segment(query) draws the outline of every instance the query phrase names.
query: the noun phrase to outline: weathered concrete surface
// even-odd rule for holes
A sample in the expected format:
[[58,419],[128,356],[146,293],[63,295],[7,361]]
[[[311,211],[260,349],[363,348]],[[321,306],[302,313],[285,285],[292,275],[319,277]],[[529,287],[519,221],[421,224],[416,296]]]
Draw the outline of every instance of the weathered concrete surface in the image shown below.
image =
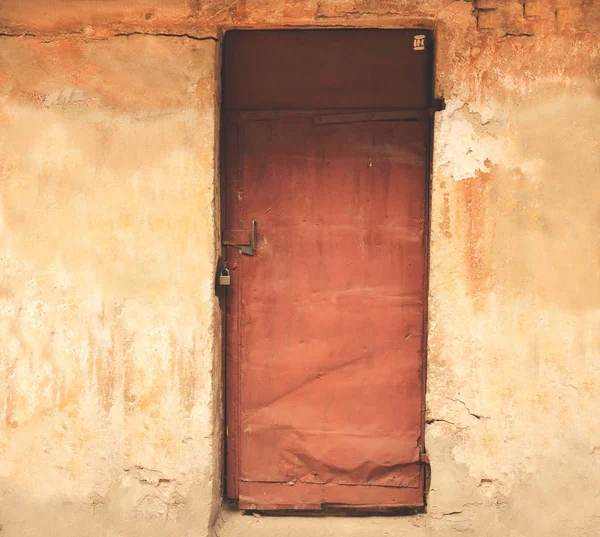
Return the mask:
[[43,43],[35,39],[4,38],[0,41],[1,103],[0,179],[2,274],[0,314],[3,345],[0,377],[3,424],[0,444],[2,497],[0,519],[5,535],[80,535],[166,534],[187,535],[186,529],[208,530],[219,438],[212,434],[216,414],[213,381],[220,378],[215,353],[213,278],[215,254],[214,226],[215,170],[215,42],[173,38],[132,36],[91,43],[66,40]]
[[587,0],[454,0],[293,0],[251,0],[196,2],[57,1],[50,10],[45,3],[4,0],[0,12],[0,48],[0,240],[2,244],[0,295],[1,349],[0,522],[4,536],[70,536],[207,535],[220,504],[220,348],[216,307],[212,294],[218,220],[216,154],[218,43],[186,37],[118,34],[186,34],[197,37],[219,36],[219,28],[287,25],[399,27],[421,24],[437,29],[436,90],[449,104],[436,120],[432,196],[428,379],[426,444],[433,467],[428,514],[404,518],[257,519],[221,510],[214,526],[215,535],[366,536],[553,536],[596,537],[600,505],[600,426],[597,418],[600,384],[600,149],[600,8]]

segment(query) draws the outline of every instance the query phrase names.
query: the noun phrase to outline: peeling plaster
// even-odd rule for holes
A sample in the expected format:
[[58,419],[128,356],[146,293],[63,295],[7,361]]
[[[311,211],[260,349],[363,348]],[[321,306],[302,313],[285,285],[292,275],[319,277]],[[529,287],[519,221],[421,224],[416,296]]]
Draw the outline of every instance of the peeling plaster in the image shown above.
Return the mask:
[[435,119],[438,123],[438,140],[435,146],[435,164],[439,171],[457,181],[475,177],[479,173],[488,173],[501,159],[503,154],[501,141],[490,133],[489,127],[491,119],[483,120],[481,113],[471,111],[469,104],[455,100],[449,100],[446,104],[446,109]]

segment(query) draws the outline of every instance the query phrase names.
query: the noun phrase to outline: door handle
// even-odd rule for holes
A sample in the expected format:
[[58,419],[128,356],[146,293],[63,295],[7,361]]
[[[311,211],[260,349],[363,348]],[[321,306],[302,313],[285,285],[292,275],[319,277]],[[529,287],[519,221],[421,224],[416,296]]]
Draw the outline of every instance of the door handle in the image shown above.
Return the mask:
[[256,221],[252,219],[251,230],[225,230],[223,233],[223,239],[222,244],[225,246],[229,246],[237,248],[241,250],[242,254],[250,256],[254,256],[256,249]]

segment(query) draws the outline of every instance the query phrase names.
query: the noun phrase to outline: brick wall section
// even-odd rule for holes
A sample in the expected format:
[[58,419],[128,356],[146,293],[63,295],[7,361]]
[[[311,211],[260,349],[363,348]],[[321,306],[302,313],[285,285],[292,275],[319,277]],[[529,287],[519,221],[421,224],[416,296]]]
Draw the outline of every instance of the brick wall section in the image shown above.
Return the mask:
[[59,35],[89,39],[94,37],[105,38],[125,33],[164,34],[186,34],[196,36],[217,35],[222,27],[265,27],[291,24],[296,25],[377,26],[385,27],[429,25],[470,4],[479,30],[502,38],[516,36],[523,37],[544,35],[574,30],[578,32],[594,31],[600,22],[600,3],[596,0],[421,0],[417,2],[413,0],[289,0],[285,3],[278,0],[166,0],[150,2],[143,0],[79,0],[75,2],[56,2],[49,12],[41,1],[3,0],[0,10],[0,36],[18,36],[55,37]]
[[600,18],[600,5],[592,1],[583,0],[472,0],[473,8],[477,21],[477,26],[480,31],[489,32],[495,32],[501,37],[527,37],[561,31],[569,27],[576,30],[587,31],[597,26],[597,22]]

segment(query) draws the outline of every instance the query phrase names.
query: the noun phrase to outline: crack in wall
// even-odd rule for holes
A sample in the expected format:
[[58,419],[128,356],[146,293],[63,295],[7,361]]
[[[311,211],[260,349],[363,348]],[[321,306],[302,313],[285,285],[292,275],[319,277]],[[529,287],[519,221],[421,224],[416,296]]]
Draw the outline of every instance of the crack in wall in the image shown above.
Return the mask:
[[[464,0],[450,0],[450,1],[439,9],[435,15],[436,19],[440,14],[440,13],[450,6],[451,5],[456,3],[459,2],[466,1]],[[469,1],[471,0],[466,0]]]
[[471,416],[477,419],[477,420],[484,419],[484,420],[491,419],[489,416],[485,416],[473,413],[463,401],[459,399],[449,398],[451,397],[444,396],[446,399],[454,402],[462,404],[463,406]]
[[221,41],[217,37],[213,36],[197,36],[187,33],[175,33],[155,32],[157,33],[150,32],[134,31],[132,32],[115,33],[113,37],[127,37],[139,35],[146,36],[166,37],[170,37],[185,38],[198,41],[212,40],[218,43]]
[[[91,36],[87,39],[91,41],[98,40],[106,40],[112,37],[116,38],[121,37],[127,37],[139,35],[144,36],[167,37],[184,38],[199,41],[211,40],[220,43],[220,38],[211,35],[205,36],[199,36],[187,33],[150,32],[136,31],[124,32],[115,33],[110,36]],[[74,36],[81,36],[85,32],[79,31],[75,31],[63,34],[50,38],[44,38],[44,43],[50,43],[55,41],[67,39]],[[9,38],[42,37],[37,34],[28,32],[19,33],[5,32],[0,32],[0,38],[4,37]]]
[[177,481],[166,477],[161,471],[150,469],[137,465],[132,467],[124,469],[125,473],[132,476],[141,483],[157,487],[162,484],[167,484]]
[[393,16],[401,16],[402,13],[394,11],[379,12],[373,11],[349,11],[337,13],[332,15],[324,13],[317,12],[314,19],[325,19],[354,18],[359,18],[363,16],[374,16],[378,17]]
[[[365,5],[366,9],[353,5],[354,9],[343,8],[338,11],[332,6],[323,10],[324,2],[317,2],[313,12],[305,22],[324,20],[332,21],[345,19],[349,22],[359,19],[386,18],[418,19],[422,22],[436,20],[444,10],[455,4],[468,3],[475,18],[477,31],[488,32],[495,31],[500,34],[499,40],[515,37],[533,37],[544,32],[544,25],[549,23],[555,27],[560,24],[559,15],[565,13],[568,24],[582,31],[591,31],[596,33],[589,23],[597,18],[593,5],[583,1],[577,3],[583,4],[579,11],[573,8],[554,7],[528,0],[516,0],[509,2],[482,0],[449,0],[437,9],[422,7],[412,12],[402,9],[377,10],[377,5]],[[219,34],[224,24],[229,28],[230,20],[234,15],[232,9],[241,0],[233,0],[220,5],[207,4],[210,7],[200,10],[197,3],[188,15],[186,25],[180,28],[196,28],[204,28],[213,33]],[[201,36],[185,31],[178,33],[167,31],[163,32],[137,31],[122,31],[108,35],[109,31],[97,36],[91,35],[85,38],[90,40],[137,35],[145,35],[171,37],[179,37],[196,40],[204,40],[211,39],[220,43],[220,36]],[[40,34],[23,30],[25,24],[13,25],[5,23],[0,37],[36,37]],[[215,12],[203,19],[201,17],[214,7]],[[108,30],[107,25],[100,24],[93,28]],[[51,39],[57,39],[58,32]],[[146,21],[150,18],[146,12]],[[540,28],[539,32],[533,31]]]
[[440,520],[444,518],[445,517],[449,516],[462,514],[462,511],[457,511],[443,512],[438,516],[431,514],[431,518],[438,520]]
[[430,513],[431,518],[436,520],[440,520],[446,517],[465,514],[466,515],[465,511],[473,507],[479,507],[484,504],[481,502],[469,502],[464,504],[459,508],[455,509],[451,511],[443,511],[440,513]]
[[514,33],[506,32],[498,39],[501,40],[511,37],[534,37],[535,34],[531,33]]
[[446,423],[451,425],[455,427],[460,430],[465,430],[469,428],[468,426],[462,427],[455,423],[451,421],[445,419],[437,418],[433,418],[426,420],[426,424],[428,425],[436,423]]
[[0,32],[0,37],[14,37],[18,38],[29,37],[36,37],[36,34],[30,33],[24,32],[26,33],[14,33]]

